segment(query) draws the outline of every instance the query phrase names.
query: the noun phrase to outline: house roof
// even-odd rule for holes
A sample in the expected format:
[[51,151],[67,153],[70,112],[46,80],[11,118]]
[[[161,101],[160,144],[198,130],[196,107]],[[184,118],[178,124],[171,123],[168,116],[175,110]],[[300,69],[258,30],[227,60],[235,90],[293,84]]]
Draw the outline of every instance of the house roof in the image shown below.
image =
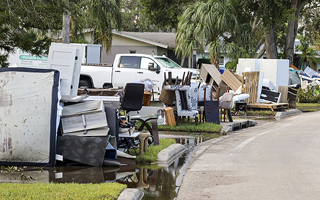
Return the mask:
[[159,32],[138,32],[112,31],[113,34],[128,38],[138,41],[146,43],[160,47],[167,49],[173,49],[175,46],[175,33]]

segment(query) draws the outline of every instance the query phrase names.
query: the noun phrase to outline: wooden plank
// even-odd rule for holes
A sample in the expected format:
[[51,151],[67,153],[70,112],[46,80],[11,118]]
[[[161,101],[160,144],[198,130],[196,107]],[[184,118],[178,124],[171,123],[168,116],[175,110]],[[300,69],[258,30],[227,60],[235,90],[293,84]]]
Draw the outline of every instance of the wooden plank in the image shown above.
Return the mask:
[[242,85],[241,81],[239,81],[235,74],[231,71],[230,70],[226,70],[220,77],[233,91],[235,91]]
[[252,72],[243,72],[242,88],[242,92],[250,95],[250,98],[245,100],[248,103],[256,103],[257,101],[258,95],[259,77],[260,72],[259,71],[256,71]]
[[222,81],[220,77],[221,75],[220,73],[214,65],[204,64],[203,63],[200,72],[200,76],[203,81],[207,84],[211,86],[213,90],[213,94],[216,99],[217,97],[217,93],[219,86],[221,89],[220,94],[221,96],[224,92],[225,93],[227,85]]
[[269,109],[273,110],[276,109],[289,107],[287,106],[290,104],[286,103],[275,103],[269,104],[255,103],[251,103],[253,104],[249,104],[248,103],[247,108],[265,109]]
[[239,75],[240,74],[235,74],[235,75],[241,83],[243,76]]
[[176,126],[176,123],[173,110],[171,107],[168,107],[164,108],[166,123],[170,126]]
[[279,93],[280,91],[281,95],[279,103],[288,103],[288,86],[279,86],[278,91]]

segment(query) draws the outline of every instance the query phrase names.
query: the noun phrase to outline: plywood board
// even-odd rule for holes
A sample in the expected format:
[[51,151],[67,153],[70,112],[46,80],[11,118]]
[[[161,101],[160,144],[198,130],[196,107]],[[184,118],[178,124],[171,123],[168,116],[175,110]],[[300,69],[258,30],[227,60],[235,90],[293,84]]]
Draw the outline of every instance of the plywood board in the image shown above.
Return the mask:
[[253,104],[248,104],[247,107],[248,108],[266,109],[272,109],[270,110],[274,111],[274,109],[287,108],[289,104],[287,103],[272,103],[268,104],[256,103],[251,103]]
[[280,91],[281,95],[279,103],[288,103],[288,87],[286,86],[279,86],[278,91],[279,93]]
[[220,96],[225,93],[227,85],[222,81],[220,77],[221,75],[220,73],[214,65],[204,64],[203,63],[200,72],[200,76],[203,81],[207,84],[211,86],[213,90],[213,95],[216,99],[217,97],[218,89],[220,86]]
[[256,71],[252,72],[243,72],[242,90],[242,92],[250,95],[250,98],[245,100],[248,103],[255,103],[257,102],[259,85],[259,75],[260,75],[259,71]]
[[242,85],[241,81],[239,81],[235,74],[230,70],[226,70],[220,77],[233,91],[235,91]]
[[176,123],[173,110],[171,107],[167,107],[165,108],[164,109],[164,110],[166,122],[169,126],[176,126]]

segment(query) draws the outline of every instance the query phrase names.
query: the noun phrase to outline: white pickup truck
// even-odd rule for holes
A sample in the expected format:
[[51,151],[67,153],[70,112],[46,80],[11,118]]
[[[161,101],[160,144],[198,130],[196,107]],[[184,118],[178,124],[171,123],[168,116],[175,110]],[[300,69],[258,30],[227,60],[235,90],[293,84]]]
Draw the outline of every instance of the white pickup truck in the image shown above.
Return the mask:
[[164,56],[156,56],[141,54],[117,54],[114,60],[113,65],[109,64],[82,64],[80,76],[79,87],[98,88],[112,88],[123,87],[129,82],[138,81],[142,81],[148,79],[152,81],[155,84],[153,88],[154,92],[160,92],[162,88],[164,81],[164,72],[172,72],[172,80],[175,81],[176,77],[181,80],[185,71],[186,76],[188,71],[193,72],[192,78],[196,78],[199,74],[199,70],[195,69],[183,68],[176,63],[170,59]]

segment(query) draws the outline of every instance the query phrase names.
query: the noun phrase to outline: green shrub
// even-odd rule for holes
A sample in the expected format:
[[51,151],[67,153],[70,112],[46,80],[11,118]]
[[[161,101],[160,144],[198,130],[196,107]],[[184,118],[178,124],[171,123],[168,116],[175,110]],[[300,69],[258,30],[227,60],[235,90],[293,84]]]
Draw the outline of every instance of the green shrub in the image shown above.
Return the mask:
[[319,93],[320,89],[319,85],[314,86],[308,85],[306,89],[303,89],[299,88],[298,93],[298,102],[301,103],[319,103],[320,101],[320,97]]
[[198,68],[200,68],[202,64],[211,64],[211,62],[209,58],[201,57],[203,58],[199,58],[197,62],[198,66]]

